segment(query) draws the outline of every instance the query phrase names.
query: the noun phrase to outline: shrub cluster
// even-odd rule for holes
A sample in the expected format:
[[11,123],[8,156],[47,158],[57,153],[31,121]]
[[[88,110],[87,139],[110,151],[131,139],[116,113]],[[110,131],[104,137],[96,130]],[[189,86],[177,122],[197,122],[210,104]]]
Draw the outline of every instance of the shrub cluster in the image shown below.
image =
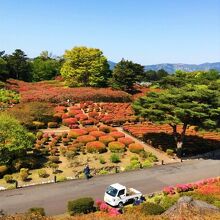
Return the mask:
[[86,214],[91,212],[94,211],[94,200],[92,198],[88,197],[89,198],[82,198],[71,201],[68,202],[68,211],[70,215],[81,214]]
[[86,146],[88,152],[91,153],[95,152],[95,153],[99,152],[97,153],[102,153],[106,152],[106,148],[105,144],[101,143],[103,142],[97,141],[94,141],[87,143]]
[[109,143],[115,141],[115,137],[114,139],[111,135],[106,135],[99,137],[99,141],[100,141],[107,145]]
[[77,141],[85,144],[89,142],[95,141],[96,139],[94,136],[90,135],[83,135],[78,137],[77,137],[76,141],[77,139]]
[[133,143],[129,145],[129,150],[133,153],[141,153],[139,152],[144,151],[144,147],[142,145],[135,143]]
[[112,141],[114,142],[110,142],[108,145],[110,151],[114,153],[120,152],[124,152],[125,150],[125,145],[123,143],[116,141]]

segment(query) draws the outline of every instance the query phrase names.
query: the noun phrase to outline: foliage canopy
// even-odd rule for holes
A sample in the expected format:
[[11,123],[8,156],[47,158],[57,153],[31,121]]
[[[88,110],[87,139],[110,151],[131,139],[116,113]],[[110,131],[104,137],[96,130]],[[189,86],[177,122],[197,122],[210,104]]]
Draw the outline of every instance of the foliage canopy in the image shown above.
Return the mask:
[[27,150],[32,148],[34,141],[35,138],[33,134],[29,132],[15,119],[7,114],[2,112],[1,114],[0,112],[0,164],[9,164],[11,163],[13,159],[18,158],[24,156]]
[[107,85],[107,79],[109,78],[110,74],[109,66],[106,58],[101,50],[95,48],[79,47],[75,47],[70,50],[66,50],[64,57],[65,61],[61,69],[61,74],[64,78],[69,86],[78,87],[83,86],[87,86],[102,87]]

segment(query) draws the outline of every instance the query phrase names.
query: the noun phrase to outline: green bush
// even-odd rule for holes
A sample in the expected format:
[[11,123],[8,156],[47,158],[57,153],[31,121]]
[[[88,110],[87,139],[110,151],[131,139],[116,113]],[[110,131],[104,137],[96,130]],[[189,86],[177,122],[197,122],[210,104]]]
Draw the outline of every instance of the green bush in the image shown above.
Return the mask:
[[77,151],[66,151],[65,156],[66,156],[68,160],[72,159],[77,155]]
[[38,140],[42,139],[43,135],[43,132],[40,131],[36,133],[36,137]]
[[28,212],[29,214],[33,214],[38,215],[45,216],[45,212],[44,208],[37,207],[33,207],[29,209]]
[[42,178],[44,178],[48,177],[48,174],[46,170],[45,169],[41,169],[39,170],[38,171],[38,176]]
[[67,177],[63,176],[58,176],[57,178],[57,182],[63,182],[67,180]]
[[110,161],[113,163],[119,163],[120,162],[120,158],[118,154],[112,154],[110,157]]
[[103,169],[104,170],[100,170],[99,173],[101,175],[105,175],[110,173],[108,171]]
[[151,161],[147,160],[146,160],[142,163],[142,167],[145,168],[149,168],[153,166]]
[[154,203],[146,202],[142,204],[141,207],[141,212],[146,215],[158,215],[162,214],[165,210],[159,205]]
[[82,214],[80,213],[85,214],[92,212],[94,209],[94,200],[92,198],[88,197],[89,198],[82,198],[71,201],[68,202],[68,212],[71,214],[69,215]]
[[11,175],[4,175],[4,179],[6,182],[7,183],[11,183],[13,180],[13,176]]
[[129,165],[125,168],[126,171],[130,170],[134,170],[142,168],[141,167],[141,163],[137,160],[131,160]]
[[12,166],[15,171],[19,171],[21,168],[25,168],[32,169],[38,168],[39,164],[36,158],[29,156],[25,157],[24,157],[13,160],[12,165]]
[[4,174],[6,174],[8,170],[8,167],[5,165],[0,165],[0,178],[4,176]]
[[174,154],[174,150],[172,149],[167,149],[166,152],[167,155],[173,156]]
[[150,153],[148,155],[148,160],[152,162],[157,162],[158,160],[158,159],[154,154]]
[[132,156],[130,159],[130,161],[137,160],[138,160],[138,157],[136,156]]
[[158,204],[163,207],[164,210],[167,210],[168,209],[176,203],[179,198],[178,194],[177,196],[172,195],[174,196],[171,196],[163,195],[159,201],[159,202]]
[[58,127],[58,123],[56,122],[48,122],[48,128],[57,128]]
[[28,171],[29,173],[28,169],[24,168],[21,168],[20,171],[19,175],[22,181],[26,181],[28,178],[29,174]]
[[58,163],[59,161],[59,156],[50,156],[48,157],[49,161],[51,161],[53,163]]
[[104,158],[103,157],[99,157],[99,160],[100,164],[105,164],[106,162]]

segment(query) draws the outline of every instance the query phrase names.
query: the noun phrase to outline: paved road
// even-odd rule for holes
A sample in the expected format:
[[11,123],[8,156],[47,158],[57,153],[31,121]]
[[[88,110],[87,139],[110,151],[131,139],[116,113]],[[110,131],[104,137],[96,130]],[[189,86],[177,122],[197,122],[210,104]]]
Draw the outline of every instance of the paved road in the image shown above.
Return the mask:
[[86,196],[91,196],[95,199],[99,198],[102,199],[105,188],[110,184],[118,182],[127,186],[136,188],[144,193],[149,193],[161,190],[164,186],[195,181],[205,178],[220,176],[220,160],[194,160],[181,163],[171,164],[162,166],[158,166],[148,169],[104,176],[100,176],[87,180],[83,179],[70,181],[61,183],[43,185],[5,191],[0,192],[0,209],[2,209],[8,213],[23,212],[32,207],[44,207],[48,215],[62,214],[66,211],[67,201],[73,199]]

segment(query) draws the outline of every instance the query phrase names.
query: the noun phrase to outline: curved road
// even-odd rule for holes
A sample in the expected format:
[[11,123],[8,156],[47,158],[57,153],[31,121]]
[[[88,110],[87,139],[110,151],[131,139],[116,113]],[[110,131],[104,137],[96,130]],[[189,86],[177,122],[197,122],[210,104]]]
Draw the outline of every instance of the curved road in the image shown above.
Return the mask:
[[103,199],[103,195],[106,187],[113,183],[118,182],[127,186],[136,188],[145,194],[161,190],[164,186],[196,181],[205,178],[220,176],[220,160],[194,160],[192,161],[186,161],[182,163],[171,164],[162,166],[156,166],[152,168],[104,176],[98,176],[88,180],[82,179],[53,184],[40,185],[18,189],[5,191],[0,192],[0,210],[2,209],[7,213],[24,212],[31,207],[44,207],[47,214],[50,215],[61,214],[66,211],[67,201],[81,197],[90,196],[96,199],[98,198]]

